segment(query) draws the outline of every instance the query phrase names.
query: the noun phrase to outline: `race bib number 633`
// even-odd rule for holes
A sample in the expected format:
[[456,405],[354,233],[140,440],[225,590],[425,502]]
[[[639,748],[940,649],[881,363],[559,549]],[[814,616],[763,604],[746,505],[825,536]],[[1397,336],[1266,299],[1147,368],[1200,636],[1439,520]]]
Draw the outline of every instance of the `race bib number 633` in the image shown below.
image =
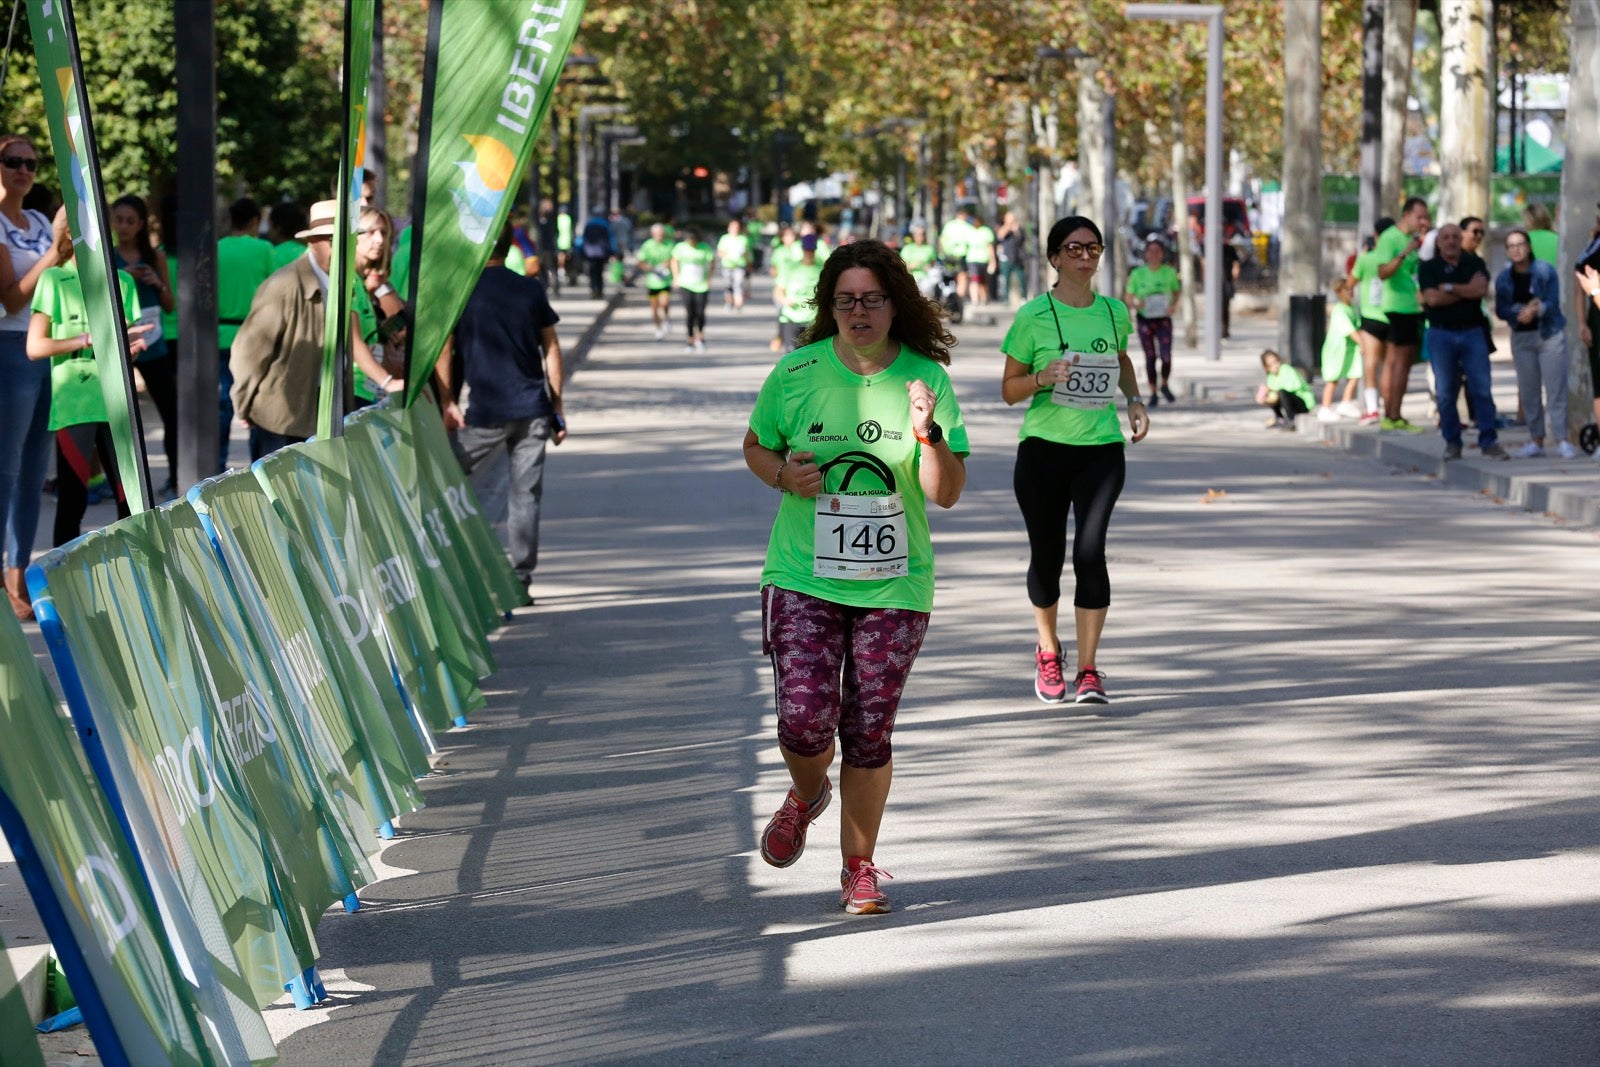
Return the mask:
[[1052,392],[1052,402],[1058,405],[1078,409],[1102,408],[1113,401],[1120,374],[1118,353],[1065,352],[1064,358],[1078,357],[1067,380],[1056,384]]

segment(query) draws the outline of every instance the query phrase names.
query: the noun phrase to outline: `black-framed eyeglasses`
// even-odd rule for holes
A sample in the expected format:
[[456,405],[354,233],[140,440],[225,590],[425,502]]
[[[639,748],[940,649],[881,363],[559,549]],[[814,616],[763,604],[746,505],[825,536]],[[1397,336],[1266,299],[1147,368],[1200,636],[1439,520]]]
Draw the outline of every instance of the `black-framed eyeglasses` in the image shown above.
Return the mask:
[[1104,246],[1097,243],[1068,242],[1062,245],[1059,250],[1069,258],[1077,259],[1086,258],[1098,258],[1104,253]]
[[1479,236],[1483,236],[1485,232],[1484,229],[1477,227],[1473,227],[1464,232],[1470,235]]
[[833,297],[832,305],[835,310],[843,312],[852,311],[858,303],[867,310],[877,310],[883,308],[888,302],[889,298],[887,293],[881,292],[870,292],[857,296],[853,296],[840,294]]
[[24,169],[31,173],[36,173],[38,169],[38,159],[31,157],[7,156],[0,159],[0,164],[9,169]]

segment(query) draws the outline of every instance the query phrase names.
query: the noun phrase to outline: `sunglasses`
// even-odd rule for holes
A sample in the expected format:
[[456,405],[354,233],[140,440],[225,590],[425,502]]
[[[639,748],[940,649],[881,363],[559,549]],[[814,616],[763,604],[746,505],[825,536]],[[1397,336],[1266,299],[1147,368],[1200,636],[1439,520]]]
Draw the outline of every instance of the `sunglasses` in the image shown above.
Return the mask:
[[1097,243],[1090,243],[1068,242],[1060,247],[1059,251],[1064,253],[1069,258],[1077,259],[1088,258],[1098,258],[1104,253],[1104,246]]
[[11,170],[24,169],[31,173],[36,173],[38,169],[38,159],[31,157],[7,156],[0,159],[0,164]]
[[1483,236],[1485,232],[1482,228],[1473,227],[1465,231],[1467,234],[1477,236]]

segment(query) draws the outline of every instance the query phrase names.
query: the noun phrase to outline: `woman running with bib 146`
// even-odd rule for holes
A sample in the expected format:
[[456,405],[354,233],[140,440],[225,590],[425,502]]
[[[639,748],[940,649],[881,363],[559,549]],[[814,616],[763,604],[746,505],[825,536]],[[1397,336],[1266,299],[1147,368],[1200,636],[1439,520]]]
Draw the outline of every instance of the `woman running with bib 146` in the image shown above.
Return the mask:
[[[1099,228],[1088,218],[1073,216],[1058,221],[1047,236],[1047,260],[1059,275],[1052,289],[1023,305],[1001,345],[1006,358],[1001,397],[1010,405],[1028,401],[1014,473],[1014,490],[1028,530],[1031,557],[1026,581],[1038,633],[1035,660],[1035,694],[1045,702],[1107,703],[1104,679],[1094,662],[1111,597],[1104,549],[1110,517],[1125,480],[1124,438],[1114,402],[1117,391],[1127,398],[1132,442],[1144,439],[1150,424],[1126,347],[1132,324],[1123,302],[1098,295],[1090,288],[1105,246]],[[1076,585],[1074,598],[1077,670],[1070,693],[1062,672],[1057,620],[1069,512],[1075,521],[1072,555]]]
[[934,567],[927,518],[927,501],[951,508],[964,490],[967,434],[945,367],[954,338],[942,327],[939,307],[923,297],[900,257],[880,241],[866,240],[842,246],[828,257],[815,288],[816,317],[799,339],[801,347],[779,360],[759,392],[742,448],[749,470],[782,493],[762,573],[764,651],[772,655],[780,748],[793,786],[760,837],[760,852],[766,863],[787,868],[802,855],[808,826],[830,802],[829,773],[837,737],[841,751],[841,907],[853,915],[890,911],[873,856],[892,775],[890,737],[905,682],[923,641],[933,601]]

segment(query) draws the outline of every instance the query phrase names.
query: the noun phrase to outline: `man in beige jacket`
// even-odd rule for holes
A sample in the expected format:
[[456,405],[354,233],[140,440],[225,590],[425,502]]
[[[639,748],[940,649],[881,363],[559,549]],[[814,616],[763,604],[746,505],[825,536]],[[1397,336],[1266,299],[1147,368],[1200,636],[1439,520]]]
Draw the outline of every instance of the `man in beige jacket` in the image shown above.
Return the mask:
[[[231,397],[238,415],[249,424],[249,451],[252,462],[286,445],[307,440],[316,430],[323,356],[327,289],[337,202],[329,199],[313,205],[309,227],[294,236],[307,244],[307,252],[274,273],[261,285],[232,345],[230,364],[234,377]],[[392,392],[403,388],[403,382],[382,369],[365,343],[353,314],[348,338],[353,357],[367,377]]]

